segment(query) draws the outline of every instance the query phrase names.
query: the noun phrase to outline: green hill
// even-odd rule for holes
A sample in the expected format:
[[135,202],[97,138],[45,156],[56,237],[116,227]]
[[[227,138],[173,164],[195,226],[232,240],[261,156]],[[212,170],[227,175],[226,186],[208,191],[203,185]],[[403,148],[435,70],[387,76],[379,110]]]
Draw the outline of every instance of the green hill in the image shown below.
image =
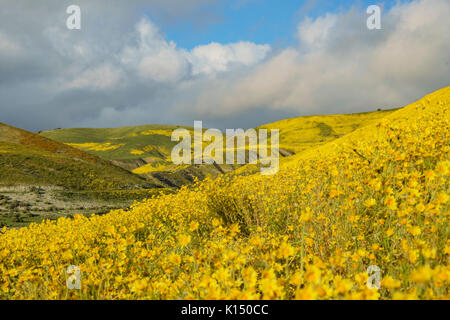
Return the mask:
[[373,122],[390,114],[398,109],[393,109],[389,110],[383,110],[371,112],[348,114],[316,116],[308,116],[286,119],[259,127],[261,129],[280,129],[280,148],[290,150],[296,154],[308,149],[322,145],[341,137],[361,127],[368,125]]
[[[257,130],[262,129],[270,130],[275,129],[279,129],[280,166],[295,159],[303,153],[321,146],[338,139],[358,129],[369,125],[374,122],[391,114],[399,109],[391,109],[389,110],[381,110],[372,112],[356,113],[352,114],[307,116],[292,118],[279,121],[258,127]],[[247,174],[259,172],[259,165],[250,165],[250,164],[239,168],[233,173],[234,175]]]
[[[193,127],[161,125],[144,125],[140,126],[115,128],[85,128],[59,129],[41,132],[42,136],[64,143],[104,159],[112,161],[116,165],[143,176],[154,184],[159,184],[168,187],[179,187],[193,182],[195,178],[201,180],[207,177],[214,178],[223,173],[241,174],[242,173],[255,172],[256,167],[251,165],[246,166],[234,165],[191,165],[177,166],[172,163],[170,155],[172,149],[178,142],[171,141],[171,135],[174,129],[183,128],[193,132]],[[280,157],[289,157],[314,147],[327,143],[390,114],[393,110],[371,112],[342,115],[310,116],[292,118],[261,126],[256,129],[280,129]]]
[[143,126],[112,128],[85,128],[59,129],[41,132],[42,136],[64,143],[104,159],[135,173],[141,175],[154,184],[171,188],[175,188],[191,183],[196,179],[202,180],[207,177],[215,178],[220,174],[230,172],[237,167],[230,165],[191,165],[175,166],[171,160],[171,150],[178,142],[171,141],[171,135],[174,129],[185,128],[193,133],[193,127],[161,125],[145,125]]
[[17,227],[24,226],[31,222],[38,222],[44,219],[54,219],[79,213],[89,215],[93,213],[101,214],[112,209],[122,209],[131,205],[133,201],[148,198],[157,193],[170,191],[161,184],[153,183],[145,179],[94,155],[33,133],[0,123],[0,226]]
[[171,150],[177,143],[170,140],[172,131],[179,128],[184,128],[192,131],[192,128],[179,126],[169,126],[146,125],[142,126],[113,128],[87,128],[59,129],[41,132],[40,135],[73,146],[107,160],[124,161],[135,160],[145,158],[161,160],[165,160],[170,154]]
[[52,185],[74,190],[104,190],[128,188],[147,183],[142,178],[93,155],[72,147],[24,130],[0,123],[0,185],[6,186],[23,185]]

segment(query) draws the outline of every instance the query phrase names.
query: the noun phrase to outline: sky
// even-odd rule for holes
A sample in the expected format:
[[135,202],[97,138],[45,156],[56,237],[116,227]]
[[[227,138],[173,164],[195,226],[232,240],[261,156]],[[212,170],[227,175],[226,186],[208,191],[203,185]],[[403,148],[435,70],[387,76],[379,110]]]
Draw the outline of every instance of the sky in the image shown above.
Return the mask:
[[[156,14],[156,21],[163,26],[163,31],[168,38],[176,42],[179,46],[190,49],[200,44],[207,44],[213,41],[221,43],[229,43],[243,41],[248,41],[258,43],[269,43],[273,47],[284,47],[296,45],[297,39],[296,35],[298,23],[305,17],[317,18],[324,14],[332,12],[344,12],[353,6],[365,10],[369,5],[376,4],[388,10],[399,1],[390,1],[380,2],[367,0],[363,1],[343,0],[311,0],[307,1],[291,0],[232,0],[225,2],[216,2],[206,5],[203,10],[210,10],[211,20],[202,21],[180,19],[175,21],[159,19]],[[152,11],[146,11],[147,15],[152,19]]]
[[[193,125],[194,120],[202,120],[205,127],[224,128],[249,128],[294,116],[361,112],[403,106],[450,84],[450,0],[375,1],[289,0],[95,0],[0,0],[0,122],[35,131],[66,127],[111,127],[147,124],[168,124]],[[81,30],[69,30],[66,26],[66,8],[73,4],[81,7]],[[375,4],[382,8],[380,31],[366,28],[367,6]]]

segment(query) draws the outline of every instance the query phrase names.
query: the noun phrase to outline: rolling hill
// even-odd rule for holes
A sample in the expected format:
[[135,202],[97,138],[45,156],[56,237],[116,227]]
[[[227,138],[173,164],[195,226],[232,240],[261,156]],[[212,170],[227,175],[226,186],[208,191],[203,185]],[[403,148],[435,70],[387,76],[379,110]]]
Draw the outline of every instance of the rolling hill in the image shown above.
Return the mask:
[[[372,112],[356,113],[352,114],[307,116],[287,119],[264,125],[257,128],[257,130],[262,129],[280,129],[279,140],[279,146],[281,155],[280,160],[280,165],[293,161],[306,151],[315,149],[323,145],[325,145],[361,128],[363,128],[393,113],[399,109],[391,109],[387,110],[380,110]],[[235,175],[257,173],[260,169],[260,164],[256,165],[249,164],[235,170],[232,174]]]
[[208,177],[214,178],[221,174],[233,171],[237,167],[233,165],[188,165],[176,166],[171,161],[171,150],[178,142],[171,141],[171,135],[174,129],[184,128],[193,133],[193,127],[161,125],[146,125],[142,126],[98,129],[91,128],[60,129],[40,132],[40,135],[69,145],[104,159],[112,161],[112,163],[144,177],[151,183],[171,188],[178,188],[184,185],[193,183],[196,179],[202,180]]
[[20,227],[47,219],[54,219],[80,214],[104,213],[112,209],[125,208],[131,205],[134,200],[146,198],[161,192],[171,192],[159,184],[153,184],[141,177],[96,156],[30,132],[0,123],[0,226]]
[[5,186],[20,185],[52,185],[74,190],[102,190],[128,188],[147,183],[144,179],[91,154],[33,133],[4,124],[0,123],[0,184]]
[[259,127],[259,129],[280,129],[280,149],[290,150],[297,154],[305,150],[322,145],[341,137],[357,129],[368,125],[373,122],[390,114],[397,109],[383,110],[371,112],[338,115],[312,116],[306,116],[283,120]]
[[[172,163],[170,157],[171,150],[177,143],[170,138],[174,129],[184,128],[192,132],[194,127],[154,125],[146,125],[142,126],[98,129],[94,128],[59,129],[40,132],[42,136],[64,143],[92,154],[145,177],[151,182],[169,187],[179,187],[183,185],[192,183],[195,179],[215,178],[223,173],[238,174],[258,171],[257,166],[247,165],[249,166],[220,164],[210,165],[189,165],[177,166]],[[343,115],[313,116],[299,117],[280,121],[262,126],[256,129],[280,129],[280,151],[281,157],[288,157],[314,147],[327,143],[385,116],[393,112],[393,110],[380,111]]]

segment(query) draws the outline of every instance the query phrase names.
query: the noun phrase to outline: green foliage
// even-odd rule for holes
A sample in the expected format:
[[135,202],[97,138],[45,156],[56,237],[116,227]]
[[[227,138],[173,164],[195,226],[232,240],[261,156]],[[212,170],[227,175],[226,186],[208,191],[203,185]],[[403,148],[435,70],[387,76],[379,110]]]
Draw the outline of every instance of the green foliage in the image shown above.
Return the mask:
[[23,130],[2,124],[0,124],[0,185],[6,186],[27,185],[49,185],[58,186],[70,190],[105,190],[131,188],[138,188],[147,183],[144,179],[106,161],[84,152],[57,142]]
[[[153,158],[163,160],[167,159],[170,155],[170,150],[178,143],[171,141],[171,134],[173,130],[180,128],[191,130],[193,128],[178,126],[148,125],[143,126],[112,128],[84,128],[62,129],[40,132],[42,136],[64,143],[74,144],[97,143],[103,144],[110,143],[113,145],[122,145],[116,149],[103,151],[82,149],[101,158],[109,160],[125,160],[147,158]],[[142,153],[134,155],[133,150],[140,150]],[[145,134],[148,132],[155,132],[155,134]]]

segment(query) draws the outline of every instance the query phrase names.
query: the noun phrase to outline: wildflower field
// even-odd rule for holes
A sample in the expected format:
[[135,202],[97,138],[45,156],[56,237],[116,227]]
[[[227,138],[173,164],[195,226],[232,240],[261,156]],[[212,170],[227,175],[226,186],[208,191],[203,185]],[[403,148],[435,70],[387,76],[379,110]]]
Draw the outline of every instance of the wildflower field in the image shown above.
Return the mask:
[[[152,198],[136,204],[128,211],[118,210],[102,216],[66,218],[30,225],[26,228],[3,230],[0,236],[0,298],[5,299],[449,299],[450,250],[448,214],[450,132],[449,127],[450,87],[447,87],[350,134],[306,152],[290,157],[278,174],[271,176],[254,175],[230,177],[226,175],[183,188],[177,193]],[[68,290],[66,285],[67,269],[71,265],[79,266],[82,272],[81,290]],[[381,271],[381,289],[370,289],[366,286],[369,265],[377,265]]]
[[[113,161],[114,164],[143,177],[154,184],[166,188],[176,188],[193,183],[192,176],[202,180],[208,177],[213,179],[223,173],[228,173],[232,171],[236,174],[260,172],[260,168],[252,165],[243,166],[236,162],[232,165],[226,164],[225,158],[221,164],[196,166],[192,165],[176,165],[171,158],[172,149],[179,143],[171,140],[172,133],[179,128],[188,130],[192,138],[190,149],[194,150],[194,140],[204,138],[194,134],[194,127],[159,125],[144,125],[139,126],[112,128],[67,128],[40,132],[41,136],[63,143],[100,158],[104,160]],[[265,129],[269,131],[274,128],[280,131],[279,149],[281,157],[288,157],[314,147],[325,144],[354,131],[358,128],[365,126],[390,114],[395,110],[378,110],[378,111],[338,115],[326,115],[299,117],[283,120],[256,128],[256,130]],[[204,149],[210,142],[203,140],[202,145]],[[203,128],[204,135],[208,128]],[[226,154],[225,146],[222,154]]]

